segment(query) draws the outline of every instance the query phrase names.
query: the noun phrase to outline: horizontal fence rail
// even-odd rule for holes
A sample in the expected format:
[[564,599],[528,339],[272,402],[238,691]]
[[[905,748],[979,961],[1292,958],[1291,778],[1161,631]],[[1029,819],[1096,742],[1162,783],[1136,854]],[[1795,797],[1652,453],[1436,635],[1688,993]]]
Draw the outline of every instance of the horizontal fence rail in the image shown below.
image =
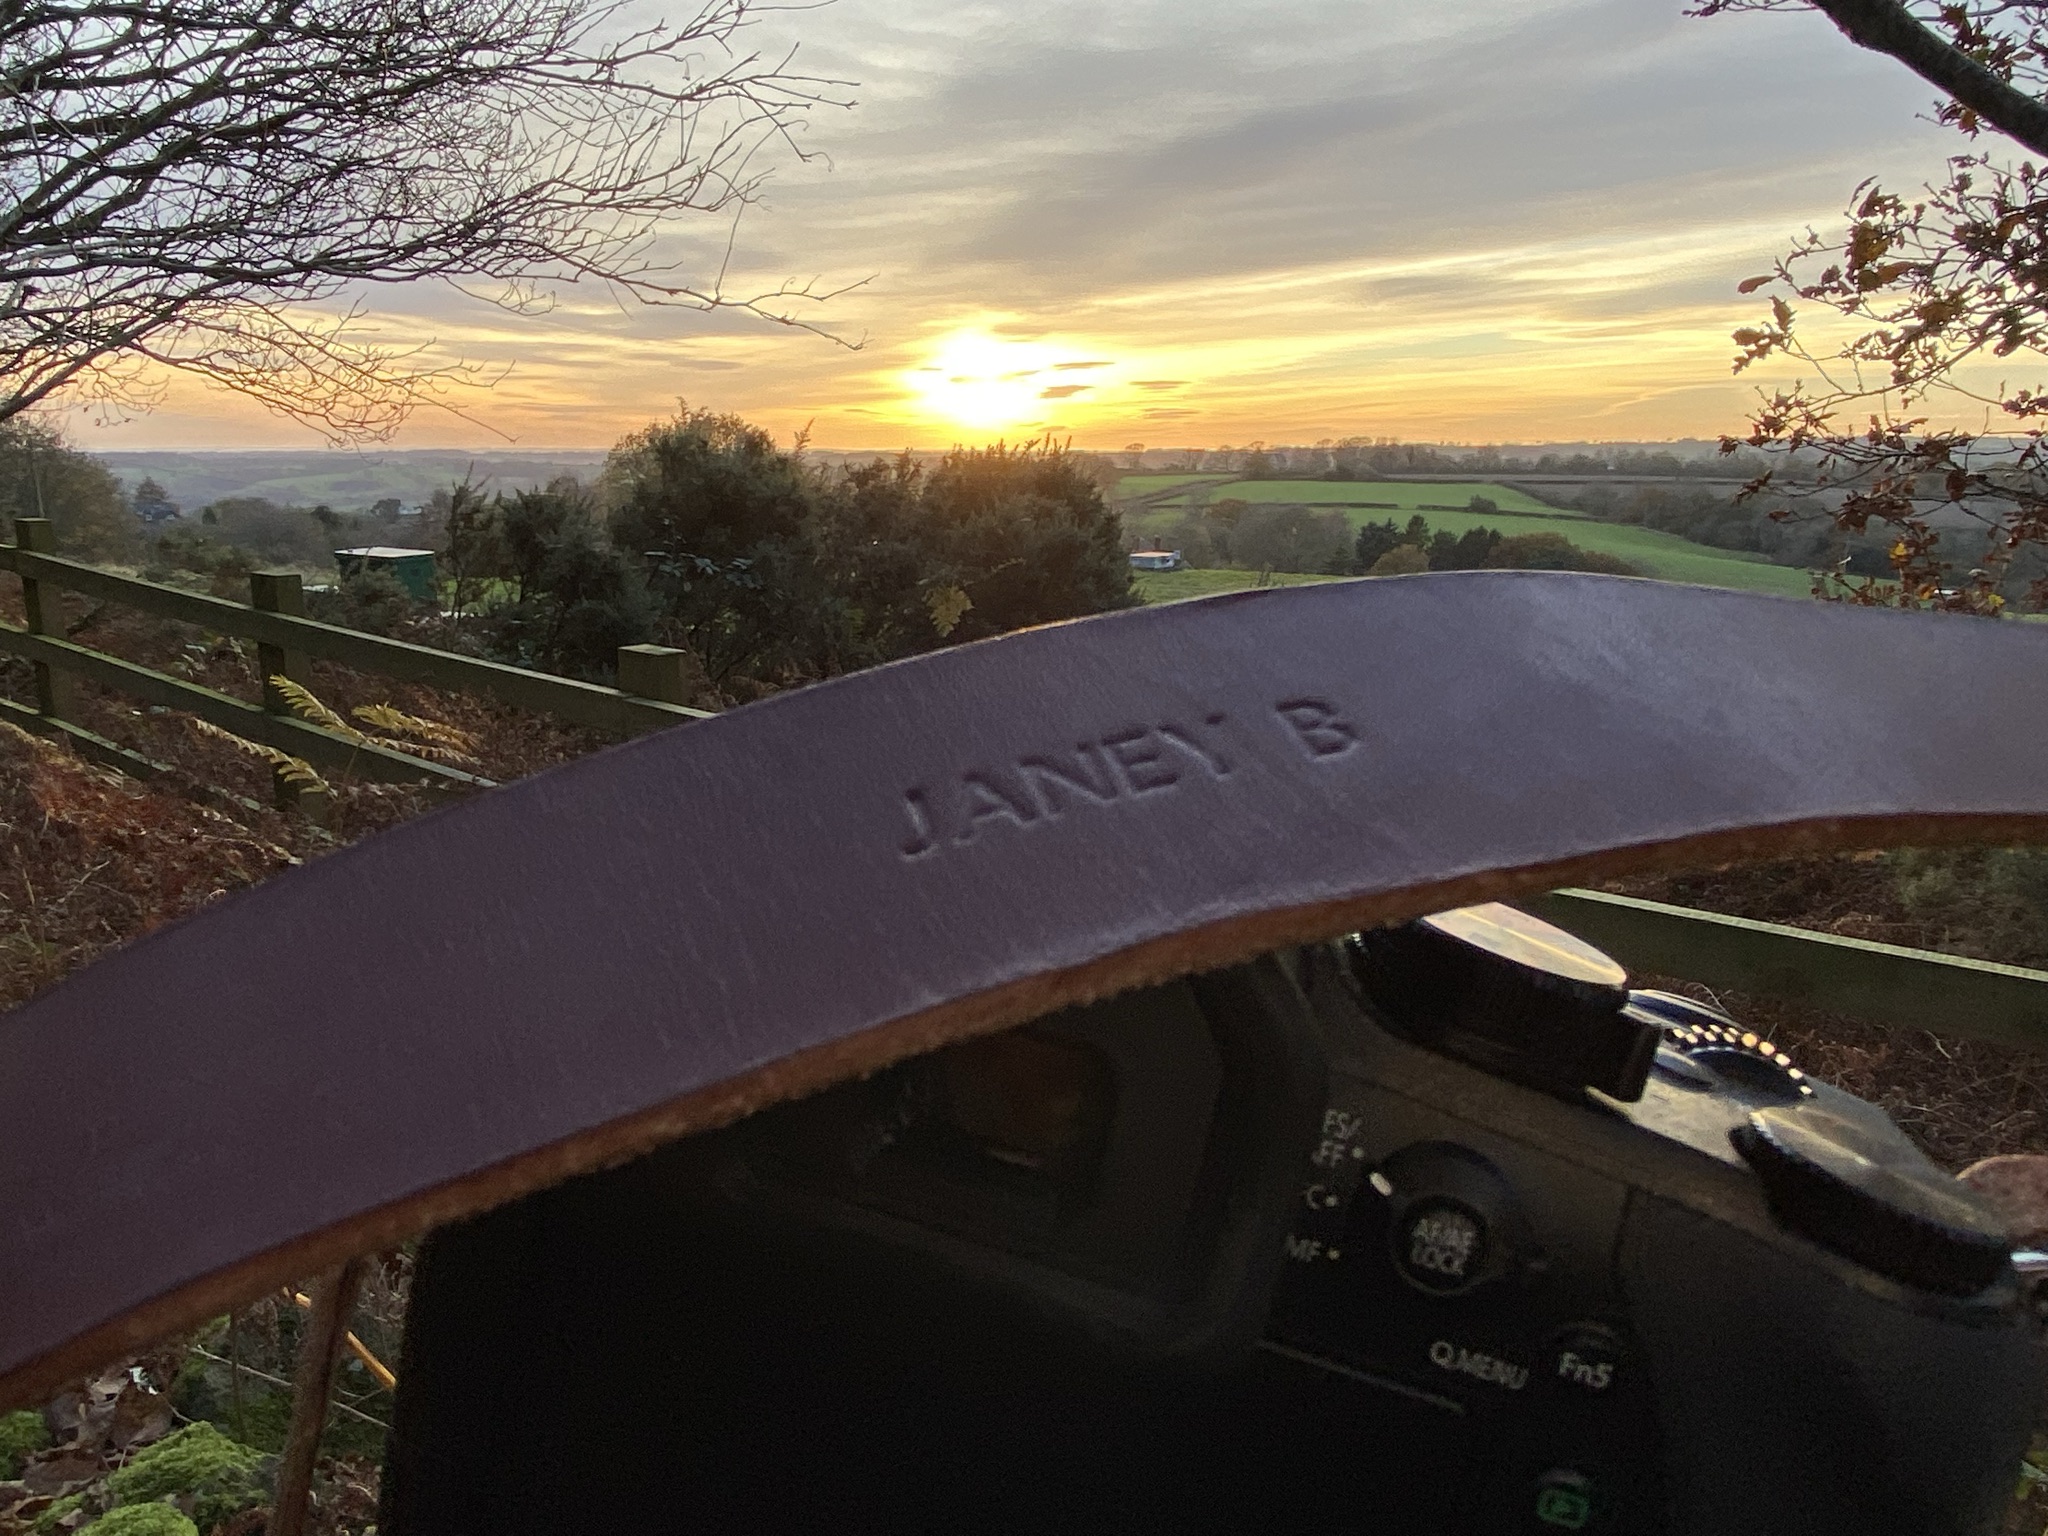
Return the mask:
[[[321,623],[304,616],[300,578],[295,572],[254,572],[247,605],[100,569],[53,554],[54,532],[46,519],[16,519],[16,544],[0,544],[0,568],[21,578],[26,626],[0,625],[0,651],[28,659],[34,672],[35,707],[0,699],[0,718],[67,741],[82,755],[145,780],[170,774],[169,767],[80,725],[72,689],[79,678],[199,719],[312,764],[389,782],[421,783],[458,792],[489,787],[489,779],[300,720],[271,679],[279,675],[307,685],[309,657],[391,679],[489,696],[508,704],[626,737],[708,716],[685,704],[684,652],[646,644],[619,649],[620,689],[590,684]],[[56,594],[65,590],[255,643],[263,703],[254,704],[65,639]],[[278,776],[278,802],[314,808],[304,788]]]
[[0,545],[0,568],[47,587],[61,588],[230,635],[398,680],[459,691],[486,693],[506,703],[620,735],[632,735],[707,716],[709,712],[672,702],[399,641],[120,575],[20,545]]
[[1517,900],[1516,904],[1605,951],[1633,971],[1679,977],[1716,987],[1795,1002],[1876,1023],[2036,1049],[2048,1046],[2048,973],[1597,892],[1569,889]]
[[279,749],[315,765],[350,769],[385,782],[412,782],[426,777],[450,788],[482,788],[490,782],[452,768],[372,744],[360,743],[297,719],[276,714],[208,688],[64,641],[0,625],[0,649],[165,707],[194,715],[243,738]]

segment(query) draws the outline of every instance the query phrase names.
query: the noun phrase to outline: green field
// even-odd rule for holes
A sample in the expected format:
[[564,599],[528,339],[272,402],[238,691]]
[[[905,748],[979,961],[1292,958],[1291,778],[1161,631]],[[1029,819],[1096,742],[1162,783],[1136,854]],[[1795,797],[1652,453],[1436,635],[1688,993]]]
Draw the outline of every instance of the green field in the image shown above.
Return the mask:
[[[1812,582],[1806,570],[1770,564],[1758,556],[1708,548],[1668,534],[1629,525],[1613,525],[1584,520],[1562,530],[1554,519],[1476,515],[1465,513],[1427,513],[1432,529],[1461,534],[1481,524],[1506,535],[1563,532],[1582,548],[1610,553],[1634,565],[1645,574],[1663,580],[1800,597],[1809,596]],[[1219,570],[1158,573],[1139,577],[1139,590],[1150,594],[1149,581],[1209,580],[1215,585],[1165,588],[1168,597],[1192,596],[1208,590],[1233,590],[1256,583],[1256,572]],[[1313,576],[1274,576],[1276,584],[1321,579]]]
[[1117,498],[1131,498],[1150,494],[1199,481],[1215,481],[1229,478],[1223,475],[1211,474],[1179,473],[1175,474],[1143,474],[1122,476],[1117,483],[1116,494]]
[[[1136,572],[1133,578],[1134,589],[1149,603],[1163,603],[1253,588],[1262,585],[1261,572],[1234,569],[1185,569],[1171,572]],[[1266,573],[1262,584],[1269,587],[1298,585],[1346,579],[1327,575],[1291,573]]]
[[[1573,518],[1583,514],[1550,507],[1520,491],[1485,482],[1434,483],[1414,482],[1334,482],[1318,480],[1235,481],[1213,486],[1208,499],[1211,503],[1232,498],[1254,503],[1287,503],[1344,506],[1378,517],[1393,511],[1413,511],[1430,505],[1463,508],[1474,495],[1486,496],[1505,511]],[[1169,489],[1203,476],[1126,476],[1119,482],[1118,495],[1127,497]],[[1174,498],[1162,505],[1177,510],[1185,505],[1184,498]],[[1369,508],[1355,506],[1364,503],[1377,504]]]
[[[1714,566],[1702,561],[1701,567],[1678,574],[1651,572],[1660,579],[1737,590],[1751,590],[1779,596],[1802,597],[1810,596],[1810,579],[1805,572],[1782,567],[1748,564],[1731,557]],[[1260,573],[1235,569],[1134,573],[1134,589],[1149,603],[1165,603],[1254,588],[1261,584]],[[1269,573],[1263,583],[1270,588],[1348,579],[1316,574]],[[1648,570],[1649,560],[1637,559],[1638,566]]]
[[[1231,484],[1218,495],[1267,502],[1395,501],[1397,495],[1404,498],[1397,509],[1334,505],[1354,527],[1391,518],[1401,522],[1424,502],[1440,505],[1462,504],[1474,495],[1488,496],[1503,508],[1502,514],[1474,514],[1462,511],[1422,511],[1432,530],[1461,534],[1481,524],[1507,536],[1537,533],[1563,534],[1582,548],[1613,554],[1656,579],[1801,597],[1811,594],[1811,578],[1805,570],[1774,565],[1755,554],[1715,549],[1641,526],[1602,523],[1569,511],[1549,508],[1505,487],[1480,483],[1262,481]],[[1184,507],[1170,505],[1125,515],[1125,528],[1149,538],[1165,539],[1185,513]],[[1244,575],[1248,586],[1256,573],[1201,572],[1184,574],[1209,576]]]
[[1708,548],[1674,535],[1631,525],[1609,524],[1583,519],[1562,527],[1556,519],[1479,515],[1460,513],[1427,513],[1431,528],[1461,534],[1481,524],[1506,536],[1540,533],[1560,533],[1582,548],[1608,553],[1631,563],[1645,574],[1663,580],[1803,597],[1810,595],[1811,579],[1806,570],[1771,564],[1758,555]]

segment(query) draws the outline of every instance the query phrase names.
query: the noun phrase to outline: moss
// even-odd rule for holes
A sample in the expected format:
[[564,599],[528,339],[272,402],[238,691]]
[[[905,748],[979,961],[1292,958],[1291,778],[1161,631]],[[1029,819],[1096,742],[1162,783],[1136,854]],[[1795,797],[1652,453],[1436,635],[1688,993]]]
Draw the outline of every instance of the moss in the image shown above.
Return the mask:
[[200,1536],[196,1523],[171,1505],[164,1503],[146,1503],[118,1507],[81,1529],[101,1536]]
[[28,1454],[47,1447],[51,1442],[47,1427],[40,1413],[22,1409],[0,1416],[0,1480],[9,1480],[20,1476],[23,1458]]
[[206,1358],[195,1351],[186,1356],[170,1386],[168,1396],[179,1414],[190,1420],[219,1420],[222,1416],[222,1406],[209,1378]]
[[[281,1454],[289,1430],[292,1396],[290,1392],[266,1390],[261,1384],[244,1381],[240,1420],[236,1422],[231,1405],[223,1405],[223,1410],[214,1416],[214,1422],[244,1444],[270,1455]],[[330,1423],[340,1415],[330,1415]]]
[[[291,1392],[266,1390],[261,1383],[244,1382],[241,1417],[237,1422],[229,1393],[214,1380],[210,1413],[195,1411],[201,1400],[196,1392],[191,1398],[194,1408],[180,1407],[191,1418],[207,1418],[235,1440],[266,1455],[280,1455],[289,1433],[292,1402]],[[321,1455],[360,1454],[380,1461],[383,1454],[385,1431],[338,1411],[331,1414],[321,1437]]]
[[58,1530],[58,1522],[68,1515],[84,1506],[85,1498],[84,1493],[75,1493],[57,1499],[34,1520],[30,1527],[33,1536],[45,1536]]
[[109,1475],[107,1488],[117,1506],[147,1504],[171,1496],[192,1496],[194,1520],[205,1530],[264,1500],[261,1455],[254,1449],[228,1438],[208,1422],[190,1425],[141,1452],[126,1466]]

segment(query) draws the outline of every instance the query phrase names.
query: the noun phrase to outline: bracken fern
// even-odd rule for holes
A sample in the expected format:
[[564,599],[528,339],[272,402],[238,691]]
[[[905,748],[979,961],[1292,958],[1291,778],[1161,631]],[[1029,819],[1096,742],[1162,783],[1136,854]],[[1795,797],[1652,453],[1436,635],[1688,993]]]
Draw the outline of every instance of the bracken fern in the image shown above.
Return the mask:
[[251,741],[202,719],[190,717],[189,722],[200,734],[223,742],[272,766],[286,782],[321,793],[331,793],[331,787],[307,761],[269,745]]

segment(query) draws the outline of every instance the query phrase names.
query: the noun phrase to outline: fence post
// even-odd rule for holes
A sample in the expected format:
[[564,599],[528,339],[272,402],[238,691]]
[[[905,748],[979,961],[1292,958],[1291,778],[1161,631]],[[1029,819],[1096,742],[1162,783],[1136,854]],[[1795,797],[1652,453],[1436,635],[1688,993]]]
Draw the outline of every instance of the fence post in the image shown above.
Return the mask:
[[688,705],[688,652],[681,649],[648,644],[619,647],[617,654],[619,687],[622,692],[671,704]]
[[[21,582],[28,633],[64,638],[60,589],[53,583],[22,576]],[[37,710],[48,719],[76,721],[75,679],[43,662],[34,662],[33,671]],[[54,525],[46,518],[16,518],[15,527],[18,547],[35,553],[56,554]]]
[[311,1305],[296,1364],[292,1410],[284,1452],[278,1467],[276,1501],[268,1529],[272,1536],[301,1536],[307,1527],[312,1478],[331,1397],[334,1370],[347,1330],[348,1318],[367,1269],[367,1261],[359,1256],[325,1275],[311,1287]]
[[[303,652],[258,642],[257,650],[262,706],[267,713],[292,716],[291,706],[271,680],[279,674],[306,687],[311,685],[309,662]],[[293,570],[251,571],[249,576],[252,608],[299,618],[306,616],[301,575]],[[279,809],[299,809],[315,821],[322,820],[325,807],[323,795],[287,780],[279,770],[273,770],[273,801]]]

